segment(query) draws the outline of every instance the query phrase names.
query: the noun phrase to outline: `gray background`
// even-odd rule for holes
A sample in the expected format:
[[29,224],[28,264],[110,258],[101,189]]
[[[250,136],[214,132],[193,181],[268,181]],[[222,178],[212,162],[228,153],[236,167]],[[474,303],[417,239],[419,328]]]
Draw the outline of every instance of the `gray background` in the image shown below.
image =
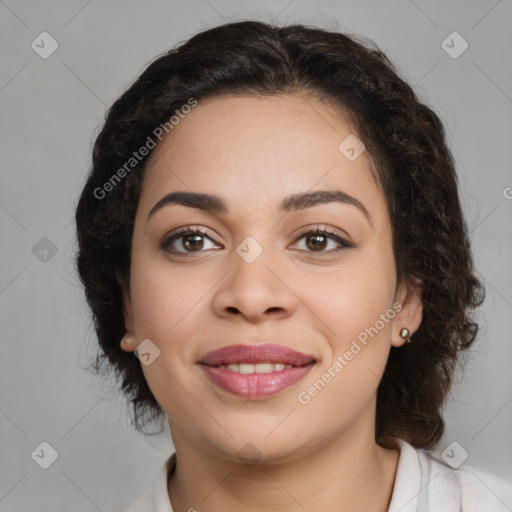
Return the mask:
[[[366,36],[374,40],[398,66],[401,73],[442,117],[458,164],[462,199],[474,246],[476,266],[487,288],[487,298],[479,316],[482,328],[465,375],[461,376],[446,410],[447,432],[436,451],[440,452],[455,440],[470,454],[465,464],[484,469],[512,480],[512,388],[510,319],[512,315],[512,232],[510,228],[512,185],[512,71],[510,63],[512,6],[511,0],[434,2],[430,1],[265,1],[259,2],[219,0],[108,2],[78,0],[43,2],[7,0],[0,2],[1,29],[0,84],[1,119],[0,258],[0,311],[2,326],[0,420],[1,442],[0,511],[106,511],[123,509],[153,483],[157,470],[173,448],[169,435],[147,438],[135,433],[129,424],[125,406],[112,381],[104,383],[83,369],[94,352],[94,335],[73,265],[74,235],[73,210],[89,164],[91,144],[107,108],[153,57],[200,30],[229,21],[250,18],[279,23],[303,22]],[[42,59],[30,46],[43,31],[48,31],[60,46],[48,59]],[[30,455],[45,440],[58,452],[58,459],[47,469],[40,468]],[[449,56],[440,44],[455,30],[470,44],[459,58]]]

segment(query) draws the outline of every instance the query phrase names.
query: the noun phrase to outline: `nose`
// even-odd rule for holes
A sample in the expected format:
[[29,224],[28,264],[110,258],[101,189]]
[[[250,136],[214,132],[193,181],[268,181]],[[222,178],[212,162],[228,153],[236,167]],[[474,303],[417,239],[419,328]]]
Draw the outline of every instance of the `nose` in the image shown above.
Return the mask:
[[265,256],[265,251],[257,260],[249,263],[238,256],[234,254],[234,267],[222,281],[222,285],[214,294],[212,302],[215,313],[219,316],[226,318],[233,318],[242,317],[253,324],[270,319],[280,319],[288,317],[293,314],[296,309],[298,300],[288,282],[291,278],[287,279],[284,271],[279,269],[276,260]]

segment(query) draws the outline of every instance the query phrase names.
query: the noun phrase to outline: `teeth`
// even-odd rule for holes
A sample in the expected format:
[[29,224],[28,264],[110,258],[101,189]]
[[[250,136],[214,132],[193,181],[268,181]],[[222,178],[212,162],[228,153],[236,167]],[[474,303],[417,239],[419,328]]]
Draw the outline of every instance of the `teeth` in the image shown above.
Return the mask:
[[278,363],[274,364],[270,363],[262,363],[252,364],[242,363],[238,364],[220,365],[219,368],[223,369],[227,369],[233,372],[243,374],[250,374],[257,373],[261,374],[270,373],[277,371],[280,371],[294,367],[290,364]]

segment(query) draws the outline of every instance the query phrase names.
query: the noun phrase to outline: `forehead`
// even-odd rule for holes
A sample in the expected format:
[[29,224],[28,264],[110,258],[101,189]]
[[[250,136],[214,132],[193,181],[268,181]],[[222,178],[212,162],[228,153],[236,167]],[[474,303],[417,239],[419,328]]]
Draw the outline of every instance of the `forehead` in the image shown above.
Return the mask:
[[359,198],[373,216],[380,216],[384,201],[371,175],[369,158],[364,152],[352,161],[339,149],[340,144],[349,137],[354,137],[354,130],[340,112],[314,98],[295,95],[278,95],[269,97],[223,96],[200,101],[158,145],[148,161],[141,200],[141,207],[148,209],[163,195],[174,190],[192,191],[223,195],[234,210],[272,208],[286,195],[318,189],[337,189]]

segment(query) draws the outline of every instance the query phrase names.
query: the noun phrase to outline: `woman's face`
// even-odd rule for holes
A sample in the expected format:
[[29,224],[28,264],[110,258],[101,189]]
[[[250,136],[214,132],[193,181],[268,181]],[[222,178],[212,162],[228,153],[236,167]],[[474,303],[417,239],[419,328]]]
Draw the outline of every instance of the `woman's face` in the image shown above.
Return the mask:
[[[369,160],[346,122],[318,100],[283,95],[263,98],[224,96],[202,101],[164,138],[149,160],[134,226],[130,290],[125,296],[126,330],[139,344],[145,340],[142,369],[153,394],[168,415],[175,444],[187,441],[229,459],[248,454],[274,461],[292,459],[335,439],[374,439],[376,393],[391,347],[405,343],[399,333],[403,326],[414,332],[421,322],[421,303],[416,293],[401,285],[397,287],[390,223],[384,199],[371,176]],[[168,196],[176,192],[216,196],[211,202],[197,196]],[[212,354],[208,353],[233,346],[237,347]],[[188,227],[196,231],[179,234]]]

